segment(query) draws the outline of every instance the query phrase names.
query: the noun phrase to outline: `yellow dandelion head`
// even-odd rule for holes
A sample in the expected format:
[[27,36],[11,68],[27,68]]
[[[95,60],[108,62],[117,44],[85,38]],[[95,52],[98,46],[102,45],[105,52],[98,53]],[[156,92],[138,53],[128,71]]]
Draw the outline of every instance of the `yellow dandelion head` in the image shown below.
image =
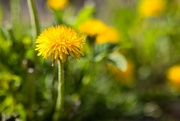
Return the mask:
[[96,19],[92,19],[87,21],[86,21],[79,26],[79,31],[82,33],[86,34],[90,36],[95,36],[103,32],[106,27],[106,25],[101,21]]
[[47,0],[47,5],[51,8],[57,10],[62,9],[68,4],[68,0]]
[[110,27],[106,27],[106,28],[101,34],[97,35],[96,39],[96,43],[101,44],[103,44],[109,42],[113,42],[113,43],[118,41],[119,40],[119,36],[118,31],[114,28]]
[[75,58],[81,58],[79,57],[83,56],[83,51],[82,51],[84,43],[84,37],[83,37],[80,35],[73,29],[67,26],[63,25],[58,25],[60,26],[51,27],[44,30],[38,37],[36,41],[36,49],[38,52],[38,56],[42,55],[44,58],[48,58],[52,53],[52,65],[59,57],[63,63],[66,62],[68,55],[70,55]]
[[142,0],[139,5],[139,12],[142,16],[147,17],[154,17],[159,15],[164,11],[165,7],[165,0]]
[[176,84],[174,85],[179,85],[180,87],[180,65],[174,65],[176,66],[172,66],[167,72],[167,77],[171,83]]

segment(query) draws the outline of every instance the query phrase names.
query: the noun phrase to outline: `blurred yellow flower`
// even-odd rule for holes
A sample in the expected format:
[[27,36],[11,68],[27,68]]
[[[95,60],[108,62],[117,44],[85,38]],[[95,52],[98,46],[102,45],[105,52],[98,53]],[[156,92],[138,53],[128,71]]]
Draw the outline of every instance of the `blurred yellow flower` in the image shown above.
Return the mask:
[[95,19],[91,19],[93,20],[89,20],[83,23],[79,26],[79,30],[80,32],[92,37],[95,37],[96,41],[96,43],[101,44],[109,42],[116,42],[119,38],[119,37],[118,33],[116,29],[108,26],[104,23],[102,21]]
[[115,79],[120,81],[121,83],[125,85],[129,85],[129,86],[133,84],[134,72],[134,66],[132,62],[130,61],[128,61],[127,66],[127,68],[123,71],[121,70],[117,67],[111,64],[108,65],[111,71],[112,72]]
[[180,65],[177,65],[173,66],[170,68],[169,69],[167,72],[167,77],[172,84],[175,85],[180,86]]
[[94,19],[86,21],[79,26],[79,31],[90,36],[95,36],[101,33],[106,29],[106,25],[101,21],[96,19]]
[[165,0],[142,0],[139,5],[139,11],[142,16],[147,17],[154,17],[159,15],[164,11],[165,7]]
[[68,4],[68,0],[47,0],[47,5],[51,8],[57,10],[62,9]]
[[44,58],[48,58],[52,53],[52,66],[59,57],[61,59],[63,63],[66,62],[68,55],[70,55],[75,58],[79,58],[84,55],[82,51],[84,43],[84,37],[83,37],[76,32],[76,31],[69,27],[64,25],[60,25],[54,27],[54,26],[44,30],[40,35],[37,40],[36,43],[36,50],[38,50],[38,56],[42,55]]
[[117,42],[119,40],[119,36],[117,30],[111,27],[105,27],[107,28],[103,31],[105,32],[103,32],[96,37],[96,43],[101,44],[109,42]]

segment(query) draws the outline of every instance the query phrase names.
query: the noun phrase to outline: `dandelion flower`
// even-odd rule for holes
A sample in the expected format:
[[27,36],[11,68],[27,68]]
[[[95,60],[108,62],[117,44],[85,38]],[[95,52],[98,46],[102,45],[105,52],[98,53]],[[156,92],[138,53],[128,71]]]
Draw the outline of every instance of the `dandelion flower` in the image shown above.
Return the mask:
[[86,34],[90,36],[95,36],[101,33],[106,29],[106,25],[102,22],[101,21],[96,19],[94,19],[86,21],[80,25],[79,30],[80,32]]
[[79,58],[84,55],[82,51],[84,43],[84,37],[83,37],[76,32],[75,30],[67,26],[63,25],[58,25],[60,26],[51,27],[44,30],[38,37],[36,43],[36,50],[38,50],[38,56],[42,55],[44,58],[48,58],[51,54],[52,56],[52,66],[55,62],[59,57],[63,63],[66,62],[68,55],[70,55],[75,58]]
[[139,7],[139,11],[142,16],[147,17],[154,17],[159,15],[164,11],[165,7],[165,0],[142,0],[140,3]]
[[105,32],[103,32],[96,37],[96,43],[101,44],[103,44],[109,42],[117,42],[119,40],[119,36],[117,30],[115,28],[109,27],[105,27],[107,28],[103,31]]
[[104,23],[99,20],[96,19],[92,19],[92,20],[87,21],[81,24],[79,28],[79,30],[80,32],[85,34],[91,37],[93,37],[97,40],[95,40],[97,44],[103,44],[109,42],[116,42],[119,38],[118,33],[116,29],[108,26]]
[[168,70],[167,75],[168,80],[169,79],[172,84],[179,85],[180,87],[180,65],[176,65],[174,66],[173,66]]
[[47,5],[51,8],[55,10],[63,9],[67,4],[68,2],[68,0],[47,0]]

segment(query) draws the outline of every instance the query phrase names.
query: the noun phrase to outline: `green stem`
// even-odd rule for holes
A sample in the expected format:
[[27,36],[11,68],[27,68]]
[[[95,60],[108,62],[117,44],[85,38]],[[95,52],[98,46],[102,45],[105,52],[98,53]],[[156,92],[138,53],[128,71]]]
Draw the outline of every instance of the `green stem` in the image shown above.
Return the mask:
[[[36,37],[39,35],[40,31],[39,22],[38,15],[36,7],[35,0],[27,0],[28,2],[28,6],[30,14],[31,22],[33,31],[32,29],[32,32],[34,41],[35,41]],[[34,43],[36,42],[32,42]]]
[[19,26],[20,20],[20,1],[18,0],[11,0],[11,21],[13,28],[17,28],[15,27]]
[[64,100],[63,102],[64,94],[64,66],[61,60],[59,58],[58,60],[58,90],[57,94],[58,92],[57,97],[56,105],[55,109],[56,107],[55,112],[53,118],[54,121],[59,121],[59,120],[61,117],[62,116],[63,104]]
[[54,12],[58,26],[59,24],[63,24],[64,23],[62,19],[63,13],[61,10],[54,10]]
[[21,33],[22,27],[21,29],[22,25],[20,22],[20,0],[11,0],[10,5],[10,14],[11,20],[12,30],[11,28],[12,32],[12,37],[14,41],[16,40],[20,40],[18,39],[22,36],[18,33]]
[[2,5],[0,3],[0,28],[2,25],[2,15],[3,17],[2,9]]

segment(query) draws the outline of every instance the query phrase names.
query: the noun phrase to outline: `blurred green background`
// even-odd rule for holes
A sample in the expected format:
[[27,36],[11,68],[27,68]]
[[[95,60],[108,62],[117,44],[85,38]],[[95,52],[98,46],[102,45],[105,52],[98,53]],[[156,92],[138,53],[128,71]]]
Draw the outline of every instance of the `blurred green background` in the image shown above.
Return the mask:
[[[55,10],[49,7],[46,0],[35,0],[38,14],[38,18],[41,32],[45,28],[63,23],[75,28],[78,32],[78,27],[85,21],[94,18],[100,20],[107,25],[116,28],[119,35],[119,39],[117,43],[107,42],[103,44],[91,43],[92,38],[87,37],[84,49],[85,55],[79,59],[68,58],[68,62],[65,63],[65,101],[62,121],[180,121],[180,0],[83,0],[69,0],[67,6],[59,10]],[[54,112],[57,95],[57,64],[51,67],[51,58],[45,59],[38,57],[35,48],[35,41],[37,37],[34,34],[34,30],[29,12],[27,0],[1,0],[0,3],[0,120],[5,121],[51,121]],[[146,4],[144,8],[142,4]]]

